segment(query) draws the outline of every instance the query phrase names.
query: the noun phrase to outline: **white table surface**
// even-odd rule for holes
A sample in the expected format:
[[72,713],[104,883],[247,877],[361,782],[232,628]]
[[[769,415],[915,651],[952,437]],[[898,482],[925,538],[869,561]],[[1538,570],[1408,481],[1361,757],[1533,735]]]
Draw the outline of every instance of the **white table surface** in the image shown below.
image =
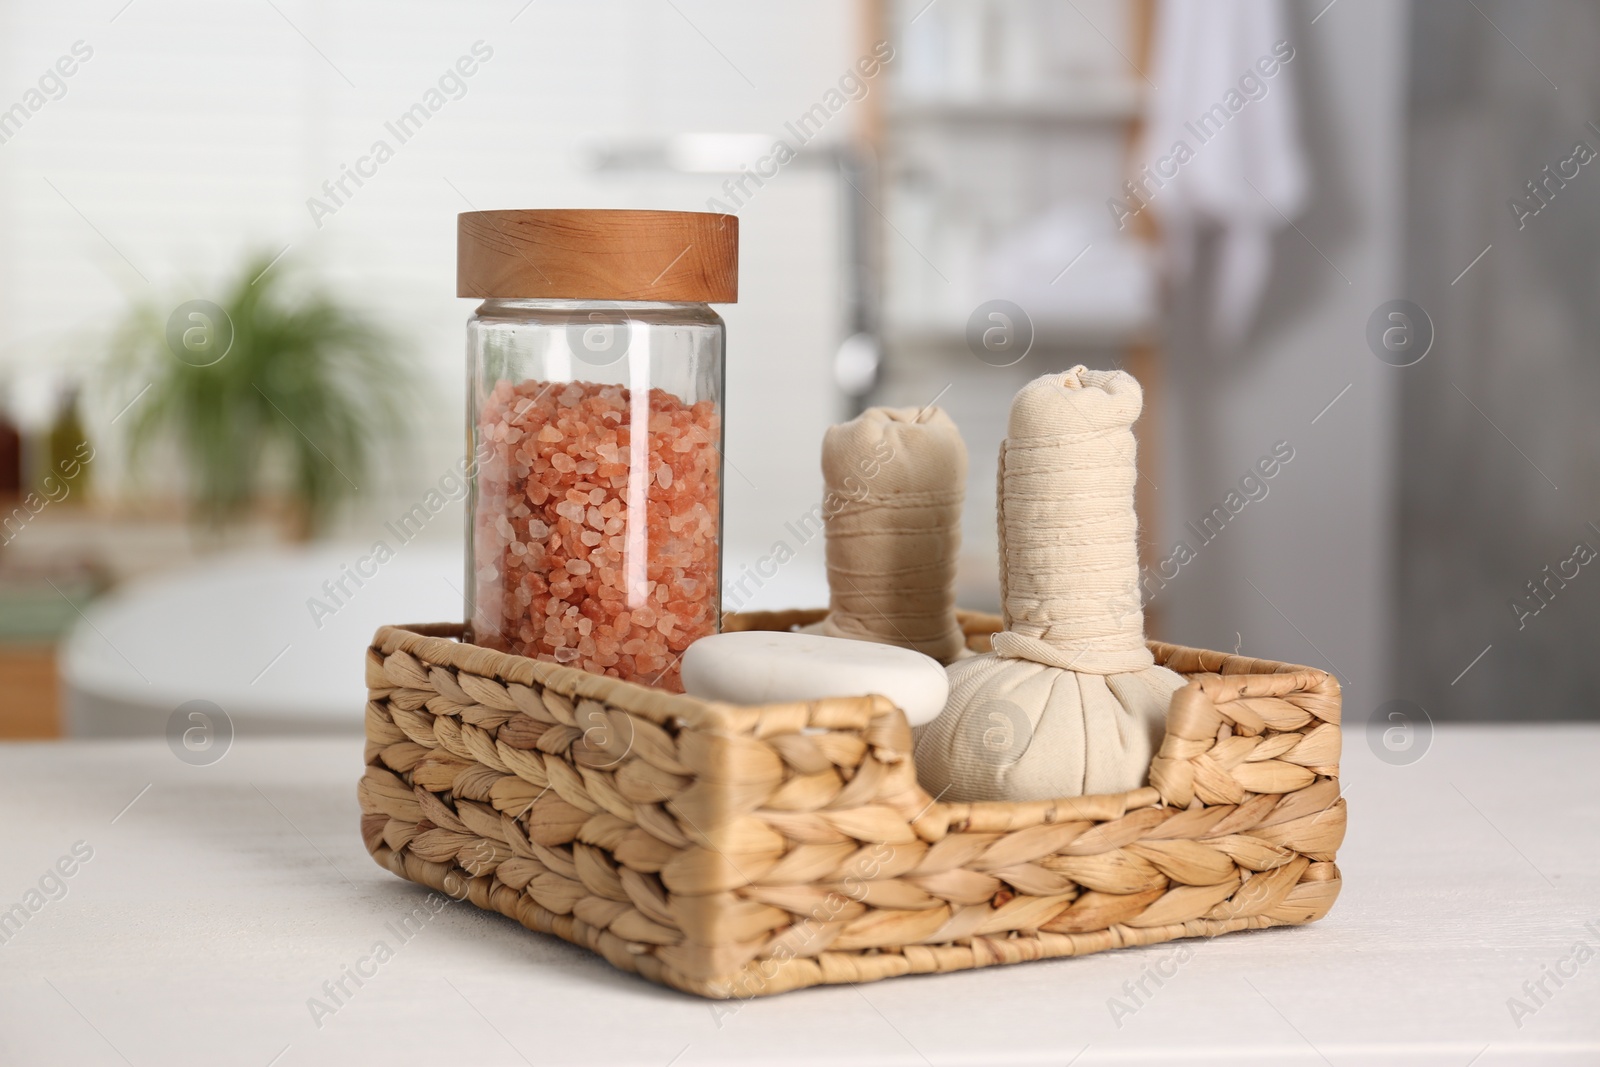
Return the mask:
[[[741,1004],[713,1004],[619,973],[585,951],[464,905],[451,905],[405,943],[387,928],[427,893],[376,867],[357,836],[361,741],[241,739],[212,767],[186,766],[160,740],[0,745],[0,910],[12,907],[79,840],[94,854],[0,950],[0,1064],[454,1065],[459,1064],[1014,1064],[1600,1064],[1600,952],[1517,1024],[1507,1003],[1584,941],[1600,951],[1600,726],[1439,727],[1424,758],[1408,767],[1379,763],[1359,730],[1347,732],[1344,763],[1351,829],[1339,857],[1344,893],[1323,923],[1194,941],[1180,963],[1177,944],[977,971],[808,990]],[[382,939],[395,954],[318,1028],[306,1002]],[[1115,1020],[1109,1000],[1154,965],[1171,974],[1133,1014]]]

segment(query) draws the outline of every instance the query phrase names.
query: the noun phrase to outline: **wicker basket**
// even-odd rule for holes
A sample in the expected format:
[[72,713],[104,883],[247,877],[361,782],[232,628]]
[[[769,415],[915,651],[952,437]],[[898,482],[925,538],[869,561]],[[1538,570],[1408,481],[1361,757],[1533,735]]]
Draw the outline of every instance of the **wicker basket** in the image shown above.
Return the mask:
[[[616,966],[678,989],[714,998],[750,997],[815,985],[964,969],[1316,920],[1328,912],[1341,885],[1334,857],[1346,824],[1338,783],[1340,693],[1335,678],[1318,670],[1152,642],[1157,661],[1192,678],[1173,698],[1165,740],[1152,764],[1149,786],[1121,794],[1027,803],[940,803],[919,788],[910,757],[912,735],[901,711],[884,698],[867,696],[748,708],[707,702],[457,642],[460,625],[381,628],[367,657],[366,773],[359,787],[363,838],[377,862],[395,873],[592,949]],[[730,629],[784,629],[821,612],[735,616]],[[971,646],[983,650],[999,619],[963,615]]]

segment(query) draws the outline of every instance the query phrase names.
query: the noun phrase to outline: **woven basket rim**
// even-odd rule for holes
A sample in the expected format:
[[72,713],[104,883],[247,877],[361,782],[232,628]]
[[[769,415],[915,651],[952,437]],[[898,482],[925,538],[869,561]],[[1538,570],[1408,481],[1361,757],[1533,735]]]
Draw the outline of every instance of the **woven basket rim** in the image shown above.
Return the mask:
[[[417,623],[381,625],[373,638],[373,647],[402,648],[409,652],[426,650],[442,654],[455,666],[508,681],[552,687],[566,695],[602,699],[631,694],[672,701],[670,713],[700,725],[696,716],[709,708],[726,708],[734,705],[669,692],[646,685],[471,644],[467,639],[470,628],[467,623]],[[1186,653],[1198,657],[1203,666],[1196,672],[1220,676],[1257,675],[1291,675],[1309,688],[1341,690],[1336,676],[1319,668],[1150,639],[1147,645],[1162,663]],[[826,608],[732,613],[725,617],[723,631],[753,629],[785,629],[818,621],[828,613]],[[1003,628],[999,615],[960,609],[957,614],[970,646],[975,638],[987,636]],[[453,650],[467,650],[466,658]]]
[[604,701],[624,700],[629,708],[657,723],[678,719],[695,728],[725,728],[730,725],[723,711],[725,705],[575,668],[474,645],[467,641],[469,627],[464,623],[383,625],[375,634],[372,645],[388,654],[397,648],[434,663],[446,663],[475,675],[492,677],[504,681],[549,688],[571,698]]
[[[803,707],[813,712],[812,725],[861,731],[884,762],[911,761],[910,729],[901,710],[884,696],[867,694],[782,705],[738,705],[702,699],[468,643],[467,623],[383,625],[374,636],[372,647],[387,656],[399,650],[428,662],[507,682],[547,688],[570,698],[618,704],[656,724],[698,730],[749,732],[770,712]],[[1318,716],[1338,725],[1340,685],[1334,676],[1320,669],[1150,640],[1157,661],[1189,676],[1190,680],[1173,698],[1175,706],[1185,694],[1199,689],[1212,702],[1302,693],[1333,711]],[[945,802],[930,796],[918,822],[940,823],[950,831],[1001,832],[1073,819],[1116,819],[1130,811],[1166,803],[1158,786],[1146,785],[1126,792],[1030,801]],[[724,629],[784,629],[823,618],[824,608],[733,614],[726,617]],[[957,613],[971,645],[1002,628],[999,615],[961,611]],[[1152,779],[1161,754],[1152,757]],[[1166,736],[1173,736],[1170,709]]]

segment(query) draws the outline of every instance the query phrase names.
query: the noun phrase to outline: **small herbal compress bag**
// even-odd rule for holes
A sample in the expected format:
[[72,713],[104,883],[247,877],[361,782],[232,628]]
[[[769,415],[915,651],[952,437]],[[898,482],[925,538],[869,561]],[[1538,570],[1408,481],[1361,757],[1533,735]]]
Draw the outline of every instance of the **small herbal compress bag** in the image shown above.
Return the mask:
[[955,611],[955,574],[960,545],[960,518],[968,466],[966,448],[953,421],[940,408],[874,408],[829,429],[824,436],[822,463],[826,491],[824,513],[830,609],[825,619],[804,629],[809,633],[902,646],[947,664],[965,653],[965,639]]
[[1029,382],[1014,398],[999,464],[1000,573],[1004,631],[994,636],[992,652],[950,665],[951,695],[943,713],[920,730],[914,755],[921,786],[946,801],[1031,800],[1122,792],[1142,785],[1162,736],[1171,695],[1185,683],[1178,673],[1156,666],[1144,639],[1133,497],[1137,475],[1132,427],[1142,408],[1141,387],[1127,373],[1079,368]]

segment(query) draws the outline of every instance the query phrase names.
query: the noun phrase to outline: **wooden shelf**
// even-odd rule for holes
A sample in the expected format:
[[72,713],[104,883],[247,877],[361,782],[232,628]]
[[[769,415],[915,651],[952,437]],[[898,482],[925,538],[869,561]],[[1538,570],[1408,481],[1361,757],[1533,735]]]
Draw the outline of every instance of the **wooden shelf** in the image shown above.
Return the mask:
[[[1016,207],[1039,213],[1067,200],[1095,205],[1136,168],[1151,55],[1154,0],[1125,0],[1127,10],[1115,33],[1121,42],[1100,34],[1128,68],[1108,66],[1096,77],[1080,66],[1039,65],[1058,74],[1024,86],[996,61],[1000,53],[986,45],[982,76],[961,78],[962,92],[951,91],[948,60],[934,47],[922,79],[894,79],[863,102],[869,112],[860,127],[865,157],[877,161],[873,203],[886,203],[889,214],[867,239],[880,279],[882,336],[887,365],[914,376],[926,357],[950,370],[974,358],[967,345],[965,320],[948,318],[969,312],[960,299],[928,299],[920,265],[905,279],[895,272],[886,231],[912,243],[901,229],[934,231],[955,204],[969,214],[972,204],[1004,203],[1008,220]],[[1046,357],[1017,368],[1017,374],[1066,359],[1094,360],[1108,353],[1139,379],[1145,391],[1136,503],[1146,529],[1156,529],[1158,509],[1151,475],[1160,454],[1163,378],[1157,312],[1131,293],[1115,307],[1092,301],[1038,301],[1072,312],[1055,317],[1033,313],[1034,340],[1029,352]],[[928,7],[919,3],[915,15],[884,0],[863,0],[862,48],[898,33],[905,48],[910,23]],[[894,190],[914,185],[922,199],[908,227],[897,225]],[[1151,247],[1158,237],[1150,214],[1137,216],[1130,236]],[[926,41],[973,29],[967,21],[924,30]],[[1141,563],[1155,563],[1153,542],[1141,544]],[[1005,399],[997,383],[985,400],[999,408]],[[1012,297],[1026,309],[1029,298],[1019,291]],[[989,218],[990,234],[1008,228]],[[1159,619],[1146,619],[1151,633],[1160,631]],[[1035,35],[1046,33],[1042,19],[1032,27]],[[966,250],[969,259],[984,255],[976,248]]]
[[1069,91],[1063,90],[1059,98],[1029,100],[1003,97],[965,98],[907,97],[890,102],[886,112],[890,120],[909,123],[986,124],[996,123],[1078,125],[1089,123],[1127,124],[1140,114],[1141,94],[1136,83],[1091,84]]
[[[1149,343],[1154,339],[1156,324],[1153,320],[1086,320],[1071,322],[1036,322],[1033,350],[1059,350],[1113,348]],[[885,340],[890,347],[964,348],[966,344],[965,325],[956,323],[891,323],[885,329]]]

